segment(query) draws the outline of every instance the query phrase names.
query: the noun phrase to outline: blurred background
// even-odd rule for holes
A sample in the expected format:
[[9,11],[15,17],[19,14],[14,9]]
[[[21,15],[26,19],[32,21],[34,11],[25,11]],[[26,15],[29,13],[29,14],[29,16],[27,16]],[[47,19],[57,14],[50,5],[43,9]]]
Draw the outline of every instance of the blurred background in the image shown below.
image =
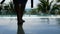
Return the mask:
[[[34,0],[34,6],[35,7],[31,8],[31,2],[30,4],[31,0],[28,0],[24,13],[23,20],[24,18],[25,22],[23,25],[23,26],[24,27],[19,30],[26,33],[24,34],[60,34],[60,0]],[[18,30],[17,26],[18,27],[17,25],[17,21],[16,12],[14,10],[14,5],[12,0],[7,0],[1,5],[0,3],[0,10],[1,8],[0,13],[0,34],[17,34],[17,30],[18,32],[17,28]],[[0,0],[1,3],[2,0]],[[21,34],[21,33],[20,32],[20,34]]]
[[[49,16],[54,15],[60,15],[60,1],[58,0],[34,0],[34,6],[35,7],[31,8],[31,0],[28,0],[25,11],[24,10],[24,15],[33,15],[44,16],[51,15]],[[0,3],[0,9],[3,9],[0,11],[0,15],[6,15],[7,16],[8,15],[12,15],[10,16],[15,15],[16,15],[16,12],[14,10],[14,5],[12,0],[7,0],[1,5]]]

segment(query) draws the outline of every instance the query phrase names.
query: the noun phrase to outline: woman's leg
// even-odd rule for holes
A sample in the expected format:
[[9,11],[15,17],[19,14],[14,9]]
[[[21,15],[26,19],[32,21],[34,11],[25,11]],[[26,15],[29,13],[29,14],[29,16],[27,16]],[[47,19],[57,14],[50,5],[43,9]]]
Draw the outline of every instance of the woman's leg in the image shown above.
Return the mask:
[[18,24],[25,22],[22,20],[24,19],[22,19],[25,8],[25,5],[24,4],[20,5],[21,4],[15,4],[15,10],[17,14],[17,18]]
[[17,14],[17,18],[18,24],[20,24],[24,22],[23,18],[22,20],[23,14],[25,9],[26,3],[22,4],[17,4],[19,3],[15,4],[14,3],[15,10]]
[[19,12],[20,8],[19,10],[19,4],[14,4],[14,10],[17,14],[17,22],[20,23],[19,15],[20,13]]
[[[23,19],[22,20],[24,12],[26,4],[26,3],[22,4],[19,4],[19,9],[18,13],[19,17],[18,20],[19,18],[20,23],[25,21]],[[27,1],[26,0],[26,2],[27,2]]]
[[25,8],[26,4],[21,4],[21,7],[19,4],[20,8],[19,14],[21,21],[25,10]]

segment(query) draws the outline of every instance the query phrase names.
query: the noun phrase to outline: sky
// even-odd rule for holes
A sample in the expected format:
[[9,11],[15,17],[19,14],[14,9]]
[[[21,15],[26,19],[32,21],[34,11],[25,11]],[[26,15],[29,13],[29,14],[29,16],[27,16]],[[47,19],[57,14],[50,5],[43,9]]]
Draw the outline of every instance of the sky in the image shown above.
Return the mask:
[[[31,0],[28,0],[27,5],[26,3],[26,8],[31,8]],[[38,0],[34,0],[34,7],[32,8],[36,8],[36,7],[39,2]],[[7,3],[11,1],[12,0],[7,0],[3,3]],[[0,0],[1,3],[2,0]]]

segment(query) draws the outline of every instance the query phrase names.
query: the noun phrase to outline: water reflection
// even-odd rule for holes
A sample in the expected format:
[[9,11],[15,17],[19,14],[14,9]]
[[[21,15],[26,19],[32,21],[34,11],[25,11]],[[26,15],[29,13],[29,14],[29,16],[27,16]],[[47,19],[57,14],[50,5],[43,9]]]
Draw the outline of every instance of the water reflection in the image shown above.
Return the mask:
[[59,24],[60,26],[60,18],[56,18],[58,26]]
[[25,33],[22,26],[20,25],[18,25],[17,34],[25,34]]
[[39,18],[43,21],[41,22],[47,22],[48,25],[49,23],[49,18]]

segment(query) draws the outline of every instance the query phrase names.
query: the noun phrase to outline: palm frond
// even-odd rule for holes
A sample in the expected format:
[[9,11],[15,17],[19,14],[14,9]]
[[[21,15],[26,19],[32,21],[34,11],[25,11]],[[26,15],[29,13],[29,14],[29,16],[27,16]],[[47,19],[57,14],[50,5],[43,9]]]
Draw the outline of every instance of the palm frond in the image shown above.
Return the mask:
[[58,2],[60,2],[60,0],[55,0]]
[[51,10],[51,11],[60,10],[58,6],[57,8],[58,5],[54,4]]
[[47,8],[48,6],[47,10],[50,10],[53,2],[53,0],[48,4]]

